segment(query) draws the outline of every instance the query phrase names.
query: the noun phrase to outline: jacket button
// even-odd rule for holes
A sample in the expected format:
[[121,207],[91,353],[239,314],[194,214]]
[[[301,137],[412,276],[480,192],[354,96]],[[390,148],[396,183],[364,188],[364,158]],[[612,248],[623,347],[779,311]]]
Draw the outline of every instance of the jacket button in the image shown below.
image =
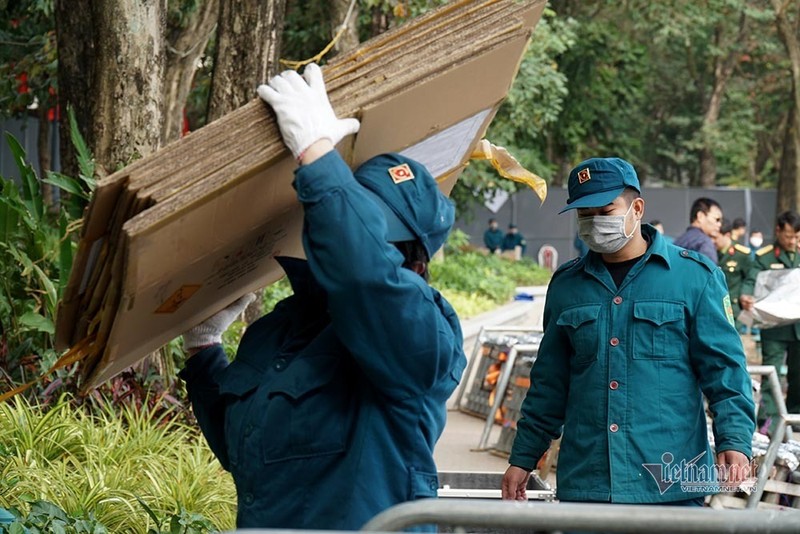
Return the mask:
[[613,298],[613,303],[618,305],[622,303],[623,300],[621,296],[617,296]]
[[612,380],[609,384],[609,388],[612,390],[617,390],[619,386],[619,384],[616,380]]
[[619,428],[617,424],[612,424],[609,426],[609,430],[613,433],[617,432]]
[[680,255],[684,257],[688,257],[689,253],[687,250],[682,250],[680,253]]
[[430,489],[434,491],[437,491],[438,489],[438,485],[435,481],[431,481],[429,485]]
[[276,358],[274,365],[274,369],[279,371],[283,370],[286,366],[286,360],[283,358],[278,358],[277,360]]
[[614,347],[618,346],[620,342],[618,338],[614,337],[612,338],[611,338],[609,342],[611,346],[615,346]]
[[253,495],[250,493],[246,493],[244,496],[244,500],[245,504],[252,504],[254,499],[253,500]]

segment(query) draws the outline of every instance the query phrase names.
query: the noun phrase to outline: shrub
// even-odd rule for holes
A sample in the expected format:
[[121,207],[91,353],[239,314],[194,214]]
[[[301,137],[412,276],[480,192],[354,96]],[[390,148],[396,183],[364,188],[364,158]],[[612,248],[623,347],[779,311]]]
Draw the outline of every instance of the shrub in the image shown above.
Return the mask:
[[34,527],[49,517],[74,528],[74,524],[97,524],[112,532],[126,532],[148,534],[176,525],[187,528],[173,532],[202,532],[235,528],[235,490],[230,476],[225,473],[195,428],[150,410],[108,403],[90,413],[62,398],[48,409],[30,403],[23,397],[18,397],[0,405],[0,507],[10,508],[24,525]]

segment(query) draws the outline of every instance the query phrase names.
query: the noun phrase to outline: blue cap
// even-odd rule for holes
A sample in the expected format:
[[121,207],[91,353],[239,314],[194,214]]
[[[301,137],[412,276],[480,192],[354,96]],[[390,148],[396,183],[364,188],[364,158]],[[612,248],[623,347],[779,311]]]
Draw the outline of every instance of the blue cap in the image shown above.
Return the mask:
[[582,162],[571,171],[568,180],[569,197],[566,206],[559,213],[578,208],[594,208],[606,206],[612,202],[623,192],[626,187],[631,187],[641,192],[639,181],[635,170],[629,162],[619,158],[592,158]]
[[425,166],[418,162],[395,153],[388,153],[371,158],[356,169],[354,175],[358,182],[365,187],[370,195],[385,215],[388,228],[387,238],[388,242],[395,242],[419,239],[430,258],[444,243],[454,223],[455,217],[455,209],[453,204],[440,190],[435,180]]

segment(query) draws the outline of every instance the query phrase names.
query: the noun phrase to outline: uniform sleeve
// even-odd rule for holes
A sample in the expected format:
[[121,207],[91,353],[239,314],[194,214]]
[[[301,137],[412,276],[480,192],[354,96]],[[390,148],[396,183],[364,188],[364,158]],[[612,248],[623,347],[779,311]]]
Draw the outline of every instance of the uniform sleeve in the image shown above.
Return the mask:
[[713,417],[713,430],[717,452],[735,450],[751,457],[751,442],[755,426],[755,407],[753,402],[751,381],[746,368],[746,361],[740,338],[733,325],[728,321],[723,302],[728,293],[722,271],[716,268],[710,275],[705,288],[698,300],[691,327],[690,344],[690,358]]
[[219,387],[215,377],[228,366],[228,360],[221,345],[217,344],[202,350],[187,360],[186,367],[178,374],[186,383],[188,396],[198,423],[210,447],[224,468],[228,470],[229,463],[224,438],[224,429],[225,407],[219,392]]
[[544,334],[539,349],[538,354],[531,371],[531,385],[521,407],[521,417],[517,424],[517,431],[509,460],[509,464],[528,470],[534,469],[538,461],[548,449],[552,440],[558,438],[562,431],[569,388],[569,377],[570,373],[569,356],[572,352],[572,348],[562,328],[555,324],[549,304],[552,300],[548,288],[548,296],[545,303],[544,318]]
[[759,262],[759,258],[757,255],[749,264],[746,275],[743,282],[741,292],[742,295],[753,295],[757,276],[759,272],[763,269]]
[[718,254],[713,241],[708,240],[704,240],[700,245],[700,249],[697,251],[699,252],[707,257],[716,265],[718,258]]
[[333,326],[340,340],[352,354],[369,379],[386,394],[398,398],[408,398],[425,392],[452,369],[461,342],[434,300],[434,293],[422,277],[402,266],[404,257],[386,238],[387,230],[385,218],[335,150],[310,164],[298,168],[294,185],[305,212],[303,242],[309,265],[315,277],[327,294]]

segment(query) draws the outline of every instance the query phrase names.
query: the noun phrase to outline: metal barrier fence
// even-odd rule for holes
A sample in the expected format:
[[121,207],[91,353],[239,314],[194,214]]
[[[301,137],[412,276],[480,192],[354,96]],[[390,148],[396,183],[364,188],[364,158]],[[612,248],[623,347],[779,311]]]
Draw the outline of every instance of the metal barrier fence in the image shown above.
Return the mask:
[[[768,380],[768,385],[772,391],[774,399],[778,409],[780,418],[771,439],[765,455],[759,466],[757,476],[757,482],[753,492],[748,496],[746,508],[755,509],[762,498],[767,480],[776,460],[779,446],[787,439],[792,439],[792,432],[791,425],[800,425],[800,414],[789,414],[786,407],[777,371],[773,365],[747,366],[749,375],[766,376]],[[798,521],[796,532],[800,532],[800,518]]]
[[429,499],[400,504],[384,511],[362,527],[362,531],[399,531],[413,526],[430,524],[495,529],[517,529],[545,531],[576,531],[628,533],[784,533],[797,534],[800,530],[800,514],[775,511],[731,510],[644,505],[628,505],[526,502],[473,500],[467,501],[453,501]]

